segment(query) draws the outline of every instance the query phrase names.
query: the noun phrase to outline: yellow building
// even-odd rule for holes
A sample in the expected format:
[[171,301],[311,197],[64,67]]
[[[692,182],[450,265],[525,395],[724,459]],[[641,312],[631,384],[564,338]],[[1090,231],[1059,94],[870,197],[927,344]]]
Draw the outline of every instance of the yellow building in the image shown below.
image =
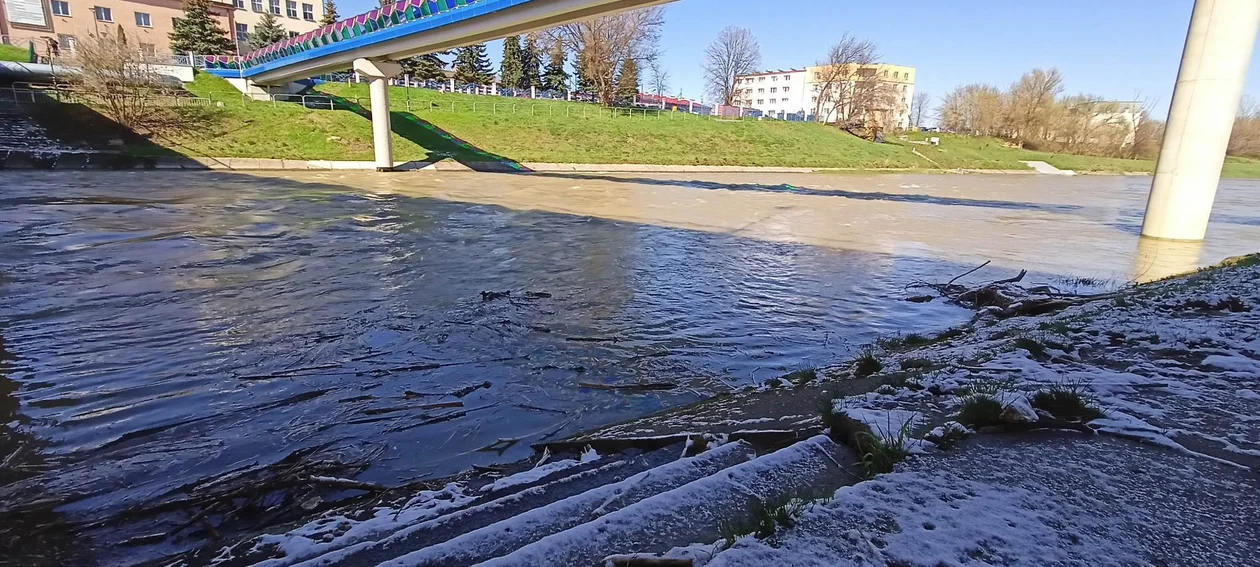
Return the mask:
[[[882,63],[858,66],[855,70],[844,69],[834,73],[831,66],[807,66],[807,86],[810,93],[809,103],[813,112],[823,117],[822,122],[832,123],[842,120],[865,123],[870,119],[886,128],[910,128],[910,108],[914,93],[916,69],[912,67]],[[860,96],[863,100],[856,112],[861,113],[870,112],[873,116],[848,116],[854,113],[848,100]],[[855,95],[859,84],[863,85],[863,95]]]

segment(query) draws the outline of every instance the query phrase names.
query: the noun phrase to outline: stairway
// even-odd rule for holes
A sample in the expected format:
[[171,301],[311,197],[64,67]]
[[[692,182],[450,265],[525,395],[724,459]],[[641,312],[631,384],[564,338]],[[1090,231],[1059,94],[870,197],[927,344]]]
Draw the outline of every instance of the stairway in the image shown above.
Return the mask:
[[359,567],[380,565],[442,567],[469,566],[597,566],[607,555],[663,552],[678,546],[717,541],[724,523],[746,521],[750,506],[802,494],[827,494],[840,486],[855,482],[853,453],[820,435],[775,451],[759,454],[750,443],[737,441],[713,447],[694,456],[683,457],[683,444],[632,455],[613,455],[559,470],[538,480],[466,497],[434,496],[445,500],[410,521],[340,529],[337,536],[286,541],[284,536],[268,536],[220,554],[214,565],[319,566]]
[[11,151],[32,152],[48,152],[52,153],[64,151],[69,149],[49,138],[43,128],[30,121],[19,105],[9,104],[0,104],[0,154]]

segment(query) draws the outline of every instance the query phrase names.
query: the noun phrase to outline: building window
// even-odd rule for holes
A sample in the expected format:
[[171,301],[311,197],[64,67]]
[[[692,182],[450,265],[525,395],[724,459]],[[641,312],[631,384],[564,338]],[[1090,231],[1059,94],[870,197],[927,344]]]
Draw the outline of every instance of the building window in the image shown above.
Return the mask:
[[135,22],[138,27],[152,27],[151,19],[150,14],[141,12],[135,12]]
[[759,88],[758,91],[759,94],[763,94],[765,93],[765,89],[763,88]]
[[68,2],[63,0],[54,0],[51,2],[52,8],[52,13],[57,16],[65,16],[67,17],[71,15],[70,8]]
[[76,40],[75,36],[66,34],[58,34],[57,39],[60,51],[72,53],[75,51],[76,44]]
[[762,76],[757,79],[761,82],[764,82],[766,77]]
[[236,40],[240,42],[248,41],[249,34],[248,31],[248,25],[243,23],[235,23],[235,30]]
[[893,74],[893,78],[896,79],[898,79],[900,74],[899,72],[894,72]]
[[288,37],[290,38],[294,38],[298,36],[299,34],[295,31],[288,31]]
[[234,0],[234,6],[239,9],[243,9],[246,7],[245,2],[245,0]]
[[786,86],[782,89],[784,93],[789,92],[790,88],[791,87]]
[[314,21],[314,9],[312,4],[303,3],[302,6],[302,15],[304,20],[310,21]]
[[785,81],[789,81],[790,79],[790,75],[786,75],[782,77]]
[[264,12],[264,7],[263,0],[251,0],[251,9],[255,12],[259,13]]
[[269,11],[274,15],[281,15],[280,0],[269,0]]
[[290,18],[297,19],[298,17],[297,2],[294,0],[286,0],[286,15]]
[[778,76],[774,76],[771,78],[772,82],[774,82],[778,80]]
[[888,77],[888,72],[889,71],[885,70],[883,72],[883,77],[886,78]]
[[758,99],[757,102],[758,105],[760,105],[764,104],[764,99]]
[[96,20],[102,22],[112,22],[112,10],[107,7],[98,7],[93,7],[95,18]]
[[776,87],[771,87],[770,89],[770,93],[776,93],[778,90],[778,88]]

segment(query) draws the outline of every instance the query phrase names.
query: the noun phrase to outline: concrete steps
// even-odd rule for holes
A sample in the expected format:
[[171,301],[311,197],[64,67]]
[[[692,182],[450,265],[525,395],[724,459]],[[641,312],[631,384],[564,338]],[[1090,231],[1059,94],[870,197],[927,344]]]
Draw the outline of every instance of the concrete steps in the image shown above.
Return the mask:
[[770,502],[808,492],[824,494],[856,481],[853,471],[856,460],[849,451],[820,435],[759,456],[748,442],[729,442],[691,457],[681,457],[682,444],[632,456],[613,456],[572,468],[515,491],[496,491],[468,504],[402,526],[359,532],[353,540],[343,538],[330,545],[301,547],[284,557],[242,554],[237,559],[218,564],[328,566],[354,567],[374,565],[444,567],[467,566],[594,566],[613,554],[661,552],[690,543],[717,541],[722,523],[745,520],[749,509],[758,502]]

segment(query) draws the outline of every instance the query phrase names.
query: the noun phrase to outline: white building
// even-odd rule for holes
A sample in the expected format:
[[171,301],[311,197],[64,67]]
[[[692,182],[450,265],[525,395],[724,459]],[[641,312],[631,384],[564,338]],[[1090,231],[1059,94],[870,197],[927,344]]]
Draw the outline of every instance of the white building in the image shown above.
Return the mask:
[[808,85],[806,69],[789,69],[737,76],[735,80],[737,95],[736,99],[739,106],[754,108],[762,112],[765,116],[783,120],[793,119],[803,120],[812,113],[812,107],[808,102]]
[[[761,111],[765,116],[777,119],[814,121],[817,108],[821,108],[822,121],[831,122],[848,117],[837,116],[834,103],[826,101],[819,105],[818,97],[825,88],[822,84],[827,67],[812,66],[800,69],[781,70],[736,76],[737,104]],[[883,85],[887,107],[876,111],[891,113],[890,123],[897,128],[908,128],[910,124],[910,105],[914,92],[914,68],[887,64],[875,64],[862,67],[858,72],[862,77],[872,77]]]

